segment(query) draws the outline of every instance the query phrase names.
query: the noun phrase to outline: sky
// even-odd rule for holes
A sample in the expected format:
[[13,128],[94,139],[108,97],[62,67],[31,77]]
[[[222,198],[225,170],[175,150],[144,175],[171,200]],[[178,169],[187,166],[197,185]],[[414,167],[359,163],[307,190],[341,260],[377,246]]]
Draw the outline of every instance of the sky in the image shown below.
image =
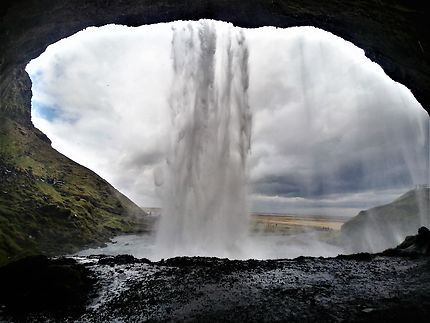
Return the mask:
[[[379,66],[365,57],[363,50],[335,35],[313,27],[299,27],[284,29],[266,27],[245,30],[249,51],[249,101],[253,117],[248,186],[251,211],[353,216],[363,209],[390,202],[417,184],[429,184],[429,116],[406,87],[390,79]],[[99,28],[91,27],[49,46],[43,54],[29,63],[27,69],[33,83],[32,122],[51,139],[53,147],[70,158],[96,172],[139,205],[147,207],[160,206],[160,194],[153,182],[166,160],[167,143],[171,124],[168,101],[173,77],[171,50],[172,28],[187,21],[136,27],[109,25]]]

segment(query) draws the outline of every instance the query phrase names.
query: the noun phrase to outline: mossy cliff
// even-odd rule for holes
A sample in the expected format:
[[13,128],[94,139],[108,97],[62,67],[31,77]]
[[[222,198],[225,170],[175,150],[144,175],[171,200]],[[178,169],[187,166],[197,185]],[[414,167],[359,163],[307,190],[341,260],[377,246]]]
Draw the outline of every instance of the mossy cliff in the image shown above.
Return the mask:
[[51,147],[49,139],[34,127],[21,124],[10,118],[0,115],[0,264],[25,255],[42,253],[52,255],[75,251],[82,247],[99,244],[106,241],[115,234],[145,229],[144,220],[145,213],[126,197],[93,172],[65,157]]

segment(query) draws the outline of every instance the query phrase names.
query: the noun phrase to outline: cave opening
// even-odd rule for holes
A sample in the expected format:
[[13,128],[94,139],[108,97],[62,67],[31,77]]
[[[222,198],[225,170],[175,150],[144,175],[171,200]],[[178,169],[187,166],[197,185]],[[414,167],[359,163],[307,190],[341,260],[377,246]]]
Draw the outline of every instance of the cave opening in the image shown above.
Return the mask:
[[[250,211],[254,216],[251,231],[265,234],[274,230],[277,234],[294,233],[294,240],[302,240],[286,253],[269,250],[280,241],[259,242],[265,249],[246,257],[274,258],[304,255],[335,255],[342,251],[325,242],[334,240],[330,231],[338,232],[341,224],[362,210],[388,203],[417,186],[428,187],[429,116],[406,87],[390,79],[377,64],[366,58],[362,50],[339,37],[314,27],[282,28],[264,27],[256,29],[244,29],[249,49],[249,102],[253,117],[248,179]],[[130,27],[116,25],[90,28],[50,46],[42,55],[26,66],[33,83],[32,120],[36,127],[46,133],[58,151],[99,174],[149,212],[157,213],[162,203],[160,189],[156,184],[166,162],[166,143],[172,127],[168,100],[173,80],[171,38],[174,29],[183,28],[186,22]],[[413,228],[395,227],[389,240],[399,242],[407,232],[414,233],[415,225],[428,223],[428,215],[419,211]],[[359,251],[378,251],[385,247],[388,242],[372,241],[373,232]],[[311,232],[302,224],[292,224],[298,215],[311,223]],[[325,218],[327,225],[315,225],[314,219]],[[256,214],[276,217],[262,220]],[[295,235],[302,230],[308,235],[303,237]],[[285,223],[280,216],[290,216]]]
[[[120,25],[137,26],[187,19],[214,19],[247,28],[314,26],[335,34],[363,49],[366,57],[379,64],[390,78],[408,87],[423,108],[430,111],[430,39],[428,35],[428,4],[423,0],[310,1],[306,0],[198,1],[66,0],[48,1],[6,0],[0,4],[0,267],[0,321],[30,320],[138,321],[145,320],[244,321],[330,321],[334,319],[350,321],[427,321],[429,314],[429,277],[428,272],[429,230],[417,227],[429,219],[429,197],[428,155],[420,148],[429,130],[428,116],[401,84],[387,91],[392,81],[363,78],[362,63],[354,68],[340,56],[341,49],[327,54],[327,44],[312,47],[309,39],[284,47],[279,32],[266,28],[279,44],[277,53],[260,66],[259,78],[255,78],[257,52],[250,47],[258,37],[232,38],[233,50],[244,63],[244,45],[249,45],[249,87],[247,92],[252,113],[251,152],[247,157],[249,194],[254,222],[253,259],[302,256],[304,245],[316,255],[334,255],[333,246],[354,246],[344,252],[379,251],[384,244],[391,248],[411,232],[400,246],[375,254],[362,253],[329,257],[239,261],[219,258],[181,257],[153,261],[132,258],[151,255],[155,241],[151,233],[159,208],[140,208],[115,187],[141,205],[157,205],[158,201],[150,199],[155,190],[132,192],[135,174],[149,174],[148,168],[132,171],[136,165],[157,165],[157,154],[141,153],[136,160],[122,153],[121,146],[139,148],[140,135],[158,125],[156,112],[148,129],[133,132],[120,125],[132,109],[134,93],[155,88],[137,74],[131,89],[115,101],[105,88],[126,89],[128,80],[119,72],[107,81],[94,77],[83,64],[75,64],[75,81],[84,88],[72,87],[77,91],[68,95],[59,89],[71,86],[67,68],[62,68],[63,54],[55,58],[63,78],[56,78],[59,88],[49,87],[69,102],[88,106],[87,113],[58,104],[40,91],[48,73],[32,74],[43,83],[33,82],[33,109],[30,77],[25,70],[28,63],[43,53],[47,47],[90,26]],[[166,72],[164,100],[185,103],[180,90],[197,86],[203,80],[213,80],[214,88],[204,87],[199,105],[217,107],[214,99],[230,88],[234,94],[223,102],[242,102],[231,111],[248,119],[244,91],[248,78],[221,74],[235,86],[220,87],[207,68],[191,77],[181,78],[181,73]],[[176,44],[178,51],[166,60],[167,71],[188,52],[190,60],[176,71],[191,72],[189,66],[213,60],[207,52],[201,59],[181,45],[188,36],[183,35]],[[319,249],[310,243],[312,234],[298,235],[301,226],[315,227],[317,223],[323,227],[318,232]],[[150,184],[162,189],[164,168],[153,167]],[[88,66],[102,65],[114,42],[105,42],[106,50],[89,61]],[[313,216],[332,213],[337,226],[343,224],[340,232],[327,226],[327,219]],[[180,137],[171,115],[166,140]],[[52,127],[47,136],[33,125],[39,122]],[[195,143],[210,142],[204,127]],[[107,157],[111,162],[114,173],[101,171]],[[325,65],[335,69],[327,74],[315,72]],[[287,244],[287,226],[297,233]],[[265,91],[254,92],[258,82],[268,85]],[[99,74],[110,75],[111,60]],[[288,254],[268,254],[267,250],[288,250]],[[95,52],[90,41],[81,52]],[[274,54],[265,36],[260,45],[268,45],[268,54]],[[372,75],[382,70],[374,65],[367,70]],[[178,166],[178,155],[167,149],[173,155],[172,164]],[[85,88],[94,94],[85,103]],[[135,65],[130,56],[121,66]],[[247,122],[239,131],[247,138]],[[85,256],[96,252],[117,256]],[[113,142],[121,136],[129,138],[120,144]],[[188,38],[203,53],[204,46]],[[293,48],[297,54],[285,62]],[[331,239],[338,233],[347,240]],[[69,149],[71,159],[60,153]],[[129,122],[148,117],[148,112]],[[142,99],[139,111],[149,102]],[[309,107],[298,111],[293,105]],[[217,176],[220,183],[229,176]],[[415,227],[408,232],[398,228]],[[365,108],[351,106],[353,101]],[[231,178],[238,179],[240,171]]]

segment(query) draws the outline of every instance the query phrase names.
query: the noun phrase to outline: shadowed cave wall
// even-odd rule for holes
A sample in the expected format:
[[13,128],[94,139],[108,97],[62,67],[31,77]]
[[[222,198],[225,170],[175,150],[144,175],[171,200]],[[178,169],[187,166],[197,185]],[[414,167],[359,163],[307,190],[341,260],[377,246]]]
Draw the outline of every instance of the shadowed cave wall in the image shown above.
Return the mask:
[[430,43],[428,34],[429,26],[425,1],[383,0],[349,1],[331,0],[324,1],[296,0],[291,1],[269,0],[233,1],[229,0],[213,1],[191,1],[169,0],[160,1],[106,0],[76,0],[40,1],[10,0],[3,3],[1,9],[2,18],[0,24],[1,102],[0,113],[7,113],[26,123],[30,124],[30,82],[24,70],[26,64],[32,59],[40,55],[48,45],[73,34],[89,26],[99,26],[112,23],[134,26],[183,19],[193,19],[208,18],[229,21],[238,26],[247,27],[257,27],[267,25],[282,27],[310,25],[329,31],[350,41],[364,50],[369,58],[381,65],[390,77],[410,88],[417,99],[427,110],[430,105]]

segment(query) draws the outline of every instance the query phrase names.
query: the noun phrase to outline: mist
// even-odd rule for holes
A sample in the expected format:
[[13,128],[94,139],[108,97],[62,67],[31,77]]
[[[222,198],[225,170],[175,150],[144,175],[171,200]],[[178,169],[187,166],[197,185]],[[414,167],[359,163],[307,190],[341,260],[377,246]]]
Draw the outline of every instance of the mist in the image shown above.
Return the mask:
[[[407,88],[389,78],[379,66],[367,58],[363,50],[335,35],[313,27],[240,29],[227,24],[217,23],[217,28],[239,29],[246,41],[247,53],[246,73],[236,64],[228,73],[244,73],[249,77],[246,94],[252,122],[246,168],[237,174],[245,184],[245,188],[236,187],[235,191],[245,192],[247,202],[237,204],[249,212],[350,217],[365,209],[388,203],[418,184],[429,185],[429,116]],[[113,25],[87,29],[50,46],[40,57],[29,63],[27,70],[33,81],[32,122],[50,137],[55,148],[67,156],[95,171],[141,206],[161,206],[172,211],[176,206],[165,202],[166,185],[178,192],[179,184],[172,180],[173,170],[166,176],[166,164],[179,166],[175,149],[183,150],[182,160],[201,155],[189,149],[189,143],[172,148],[172,142],[182,136],[176,119],[172,118],[172,99],[184,105],[190,104],[173,91],[199,93],[209,90],[194,77],[184,80],[178,80],[178,64],[206,64],[190,48],[174,54],[175,42],[186,21],[133,28]],[[335,255],[343,250],[316,237],[311,231],[295,237],[275,237],[256,243],[263,235],[255,234],[249,242],[244,238],[242,242],[254,257],[290,257],[298,255]],[[204,155],[204,167],[209,167],[214,156]],[[188,62],[178,62],[179,54],[190,58]],[[211,88],[207,95],[217,98],[219,94]],[[233,92],[237,98],[246,95],[235,88]],[[196,136],[209,136],[209,132],[197,132]],[[172,221],[169,225],[176,229],[179,221]],[[214,144],[202,139],[201,146]],[[211,189],[207,194],[224,195]],[[214,181],[203,184],[199,181],[196,185],[209,186]],[[422,222],[428,221],[428,214],[423,214]],[[201,72],[204,78],[212,72]],[[179,193],[172,200],[181,200]],[[187,40],[189,46],[199,46]]]

